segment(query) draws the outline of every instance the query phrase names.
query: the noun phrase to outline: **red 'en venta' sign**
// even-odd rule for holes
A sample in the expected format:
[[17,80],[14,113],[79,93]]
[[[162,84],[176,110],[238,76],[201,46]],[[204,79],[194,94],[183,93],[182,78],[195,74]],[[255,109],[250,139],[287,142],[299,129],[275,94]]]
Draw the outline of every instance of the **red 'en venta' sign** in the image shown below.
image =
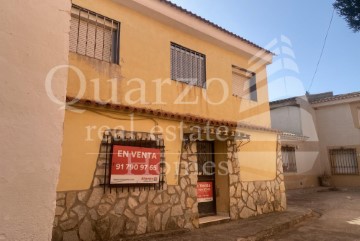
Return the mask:
[[152,184],[159,183],[160,167],[160,149],[129,146],[114,145],[113,147],[111,169],[110,184]]
[[209,202],[213,201],[213,183],[211,182],[198,182],[197,185],[197,199],[199,203],[204,202]]

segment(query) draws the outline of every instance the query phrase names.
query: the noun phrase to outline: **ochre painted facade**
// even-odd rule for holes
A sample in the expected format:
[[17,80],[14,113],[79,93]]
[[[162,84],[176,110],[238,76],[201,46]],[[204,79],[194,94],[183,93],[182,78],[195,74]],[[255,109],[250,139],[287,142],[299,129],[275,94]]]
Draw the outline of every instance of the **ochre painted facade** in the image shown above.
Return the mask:
[[[79,69],[85,75],[86,88],[82,98],[91,100],[109,102],[169,111],[184,114],[191,114],[212,119],[232,121],[240,121],[259,126],[270,127],[270,121],[266,72],[266,65],[259,60],[256,64],[258,102],[232,96],[232,65],[240,66],[246,69],[255,68],[250,58],[239,55],[173,28],[148,17],[142,15],[135,11],[110,1],[77,1],[73,3],[121,22],[120,39],[120,65],[111,64],[73,53],[69,53],[69,63]],[[127,126],[126,121],[116,121],[92,114],[90,118],[85,117],[86,114],[78,115],[80,120],[86,120],[80,129],[73,121],[73,114],[67,112],[65,123],[65,136],[61,175],[58,187],[58,191],[84,189],[89,188],[95,165],[96,158],[88,155],[99,142],[76,142],[77,152],[74,151],[75,135],[81,140],[86,139],[86,126],[90,125],[115,127],[119,125]],[[191,86],[170,79],[170,42],[176,42],[206,55],[206,72],[208,84],[206,89]],[[275,154],[266,153],[269,149],[261,143],[263,139],[267,142],[271,139],[270,148],[275,149],[276,134],[256,133],[252,134],[252,143],[243,149],[251,148],[253,152],[246,155],[246,159],[252,154],[251,161],[243,160],[244,165],[250,167],[259,167],[255,171],[244,174],[244,180],[272,180],[275,176]],[[81,92],[79,77],[75,71],[70,70],[67,96],[76,97]],[[180,141],[176,139],[167,150],[167,162],[171,164],[179,160]],[[150,121],[143,121],[144,125],[135,130],[151,129],[155,124]],[[171,173],[168,177],[169,184],[177,184],[176,173]],[[178,97],[183,93],[185,94],[183,100]],[[84,160],[89,164],[85,167],[81,168],[84,164]],[[160,85],[161,80],[161,92],[157,91]],[[140,90],[142,83],[146,87]],[[73,177],[79,181],[73,182]],[[167,121],[161,121],[166,125]]]
[[[154,9],[145,9],[148,2],[130,1],[138,6],[145,5],[138,9],[123,6],[130,2],[103,0],[73,0],[74,4],[120,22],[120,64],[112,64],[75,53],[69,53],[70,65],[67,96],[71,101],[65,114],[63,151],[58,189],[57,210],[54,223],[53,241],[61,240],[72,231],[82,240],[105,240],[173,229],[198,229],[200,222],[199,203],[197,198],[198,168],[199,157],[198,142],[209,133],[213,144],[215,171],[222,170],[226,171],[224,175],[216,172],[214,184],[215,213],[228,215],[233,220],[286,209],[286,201],[277,131],[271,129],[266,72],[266,65],[271,62],[272,54],[238,38],[231,39],[238,44],[233,52],[224,39],[223,45],[214,44],[213,37],[203,34],[209,29],[220,36],[231,36],[208,24],[203,25],[204,31],[202,35],[190,34],[188,27],[180,28],[172,21],[159,21]],[[141,141],[155,137],[164,141],[164,154],[166,166],[165,183],[161,189],[152,188],[124,189],[103,187],[106,171],[103,136],[106,130],[111,130],[111,134],[121,133],[128,135],[128,140]],[[206,87],[202,88],[171,80],[171,58],[170,47],[172,42],[206,55]],[[256,73],[257,101],[233,96],[232,69],[234,65]],[[154,0],[153,4],[165,11],[176,11],[165,2]],[[250,54],[242,46],[258,50],[260,58]],[[189,137],[194,134],[193,126],[203,128],[194,140]],[[175,13],[186,18],[190,17],[179,9]],[[197,117],[189,121],[186,116]],[[216,129],[224,126],[226,131]],[[206,121],[194,121],[198,118]],[[194,25],[199,19],[194,18]]]

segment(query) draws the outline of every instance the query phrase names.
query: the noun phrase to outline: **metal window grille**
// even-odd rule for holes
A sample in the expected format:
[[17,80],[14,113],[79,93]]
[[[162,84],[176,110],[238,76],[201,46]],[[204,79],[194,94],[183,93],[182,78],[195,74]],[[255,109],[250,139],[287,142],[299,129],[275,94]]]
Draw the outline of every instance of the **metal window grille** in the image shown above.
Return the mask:
[[[106,153],[105,171],[103,187],[105,193],[106,187],[116,188],[116,191],[121,190],[121,191],[133,189],[144,190],[148,189],[159,190],[164,188],[165,180],[166,176],[165,169],[166,171],[165,156],[165,151],[164,140],[158,137],[154,140],[150,140],[136,139],[126,138],[127,134],[137,135],[132,132],[128,131],[110,129],[105,132],[101,144],[103,146]],[[160,149],[161,153],[160,160],[160,165],[159,182],[156,184],[148,184],[144,183],[140,184],[110,184],[111,166],[112,161],[111,156],[114,145],[131,146],[141,147],[156,148]],[[143,132],[137,132],[137,134],[141,134],[141,136],[144,134],[150,134]]]
[[329,150],[329,152],[331,167],[332,174],[337,175],[354,175],[359,174],[357,155],[356,149],[348,148],[343,148],[339,149],[333,149]]
[[70,41],[70,51],[107,62],[119,64],[119,37],[120,23],[112,19],[108,18],[75,5],[72,5],[71,14]]
[[205,55],[192,50],[173,43],[171,43],[171,78],[174,80],[186,83],[192,85],[201,87],[206,88],[206,59]]
[[215,173],[215,166],[211,164],[214,162],[214,151],[213,142],[205,141],[198,141],[197,143],[198,173],[199,176],[210,176]]
[[239,97],[250,100],[257,101],[257,95],[256,78],[256,74],[239,67],[233,66],[232,69],[232,85],[233,95]]
[[295,147],[286,146],[282,146],[281,148],[283,164],[283,171],[286,172],[296,172],[297,170],[295,152]]

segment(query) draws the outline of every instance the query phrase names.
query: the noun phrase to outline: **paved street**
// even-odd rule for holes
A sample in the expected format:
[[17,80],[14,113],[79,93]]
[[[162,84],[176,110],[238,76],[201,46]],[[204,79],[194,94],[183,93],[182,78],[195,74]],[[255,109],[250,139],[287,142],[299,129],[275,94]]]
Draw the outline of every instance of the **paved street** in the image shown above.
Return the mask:
[[328,240],[360,240],[360,189],[341,189],[338,191],[312,192],[306,191],[292,191],[288,192],[288,203],[290,206],[297,205],[310,208],[322,214],[320,218],[310,220],[280,234],[269,240]]
[[[288,191],[288,211],[280,213],[273,213],[247,219],[202,228],[191,232],[163,237],[147,237],[146,240],[177,241],[184,241],[203,240],[212,241],[225,240],[229,241],[234,240],[291,240],[324,240],[328,241],[339,240],[360,240],[360,188],[356,189],[341,189],[334,191],[322,188],[323,189],[311,189]],[[275,236],[268,236],[275,233]]]

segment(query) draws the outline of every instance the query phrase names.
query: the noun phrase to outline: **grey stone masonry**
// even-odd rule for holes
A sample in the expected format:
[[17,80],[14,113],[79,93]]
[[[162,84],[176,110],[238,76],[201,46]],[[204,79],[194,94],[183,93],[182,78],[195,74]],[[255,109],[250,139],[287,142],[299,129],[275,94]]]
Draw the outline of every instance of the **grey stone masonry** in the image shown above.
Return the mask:
[[[193,229],[199,227],[196,186],[197,184],[197,173],[195,169],[196,160],[196,143],[190,144],[184,143],[180,162],[179,185],[171,186],[164,184],[162,189],[156,191],[154,187],[126,188],[104,188],[100,185],[103,181],[105,169],[105,152],[103,147],[101,147],[93,180],[92,187],[88,190],[61,192],[57,192],[57,204],[53,227],[53,241],[65,241],[72,240],[77,241],[118,240],[124,237],[167,230],[180,229]],[[150,134],[138,133],[125,134],[130,138],[142,138],[146,140],[153,138]]]

